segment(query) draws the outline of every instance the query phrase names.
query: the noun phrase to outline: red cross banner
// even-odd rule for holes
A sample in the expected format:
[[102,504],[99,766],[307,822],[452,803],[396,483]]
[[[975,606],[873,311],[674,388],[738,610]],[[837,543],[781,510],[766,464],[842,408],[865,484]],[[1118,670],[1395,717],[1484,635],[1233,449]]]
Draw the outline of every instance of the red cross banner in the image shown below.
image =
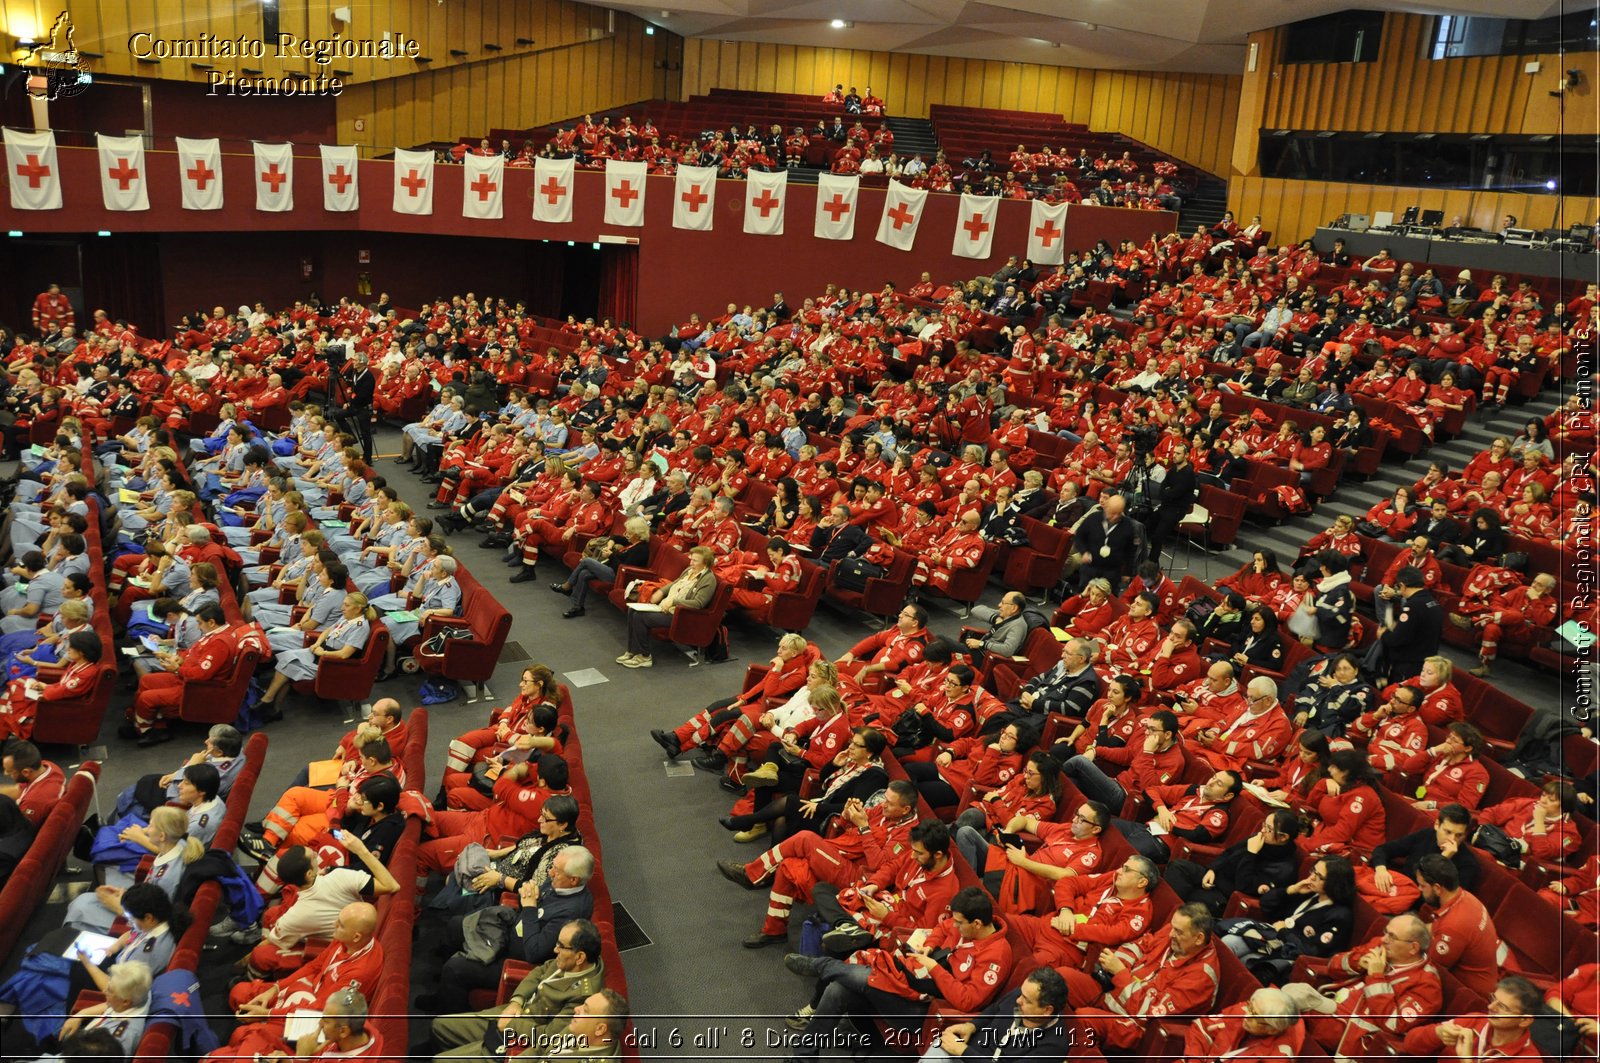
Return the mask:
[[744,196],[744,222],[743,231],[748,234],[765,235],[782,235],[784,231],[784,218],[786,206],[787,171],[769,172],[751,170],[747,178]]
[[891,179],[876,237],[880,242],[904,251],[912,250],[927,195],[926,189],[915,189]]
[[563,159],[553,159],[538,157],[535,161],[532,216],[535,221],[551,223],[571,223],[573,214],[572,202],[574,183],[575,160],[571,158]]
[[952,252],[954,256],[975,259],[988,259],[992,254],[994,227],[998,211],[999,197],[985,197],[962,193],[955,229]]
[[502,155],[480,156],[469,153],[464,157],[465,167],[462,214],[466,219],[497,220],[503,217],[505,159]]
[[710,231],[713,227],[717,173],[717,168],[683,165],[678,168],[675,178],[673,209],[673,228],[700,231]]
[[355,212],[359,206],[358,167],[358,151],[355,145],[345,146],[320,145],[324,210],[331,212]]
[[143,138],[139,136],[96,135],[104,207],[110,211],[149,211]]
[[54,210],[63,208],[63,202],[56,146],[53,131],[27,132],[6,128],[4,134],[6,157],[6,182],[10,187],[10,205],[16,210]]
[[182,208],[186,210],[221,210],[224,204],[219,140],[215,139],[174,138],[178,156]]
[[1036,265],[1058,265],[1064,262],[1065,224],[1068,207],[1067,203],[1049,204],[1037,199],[1032,201],[1032,205],[1027,246],[1027,257]]
[[418,215],[429,215],[433,214],[434,154],[430,151],[416,151],[396,149],[394,156],[394,188],[393,209],[395,213]]
[[837,175],[822,172],[819,176],[814,227],[814,236],[820,239],[853,240],[859,180],[858,175]]
[[604,213],[604,223],[610,225],[642,227],[644,223],[644,207],[646,162],[623,162],[608,158],[605,171],[606,199]]
[[293,210],[293,156],[291,143],[267,144],[252,141],[254,151],[256,190],[256,210],[272,212],[285,212]]

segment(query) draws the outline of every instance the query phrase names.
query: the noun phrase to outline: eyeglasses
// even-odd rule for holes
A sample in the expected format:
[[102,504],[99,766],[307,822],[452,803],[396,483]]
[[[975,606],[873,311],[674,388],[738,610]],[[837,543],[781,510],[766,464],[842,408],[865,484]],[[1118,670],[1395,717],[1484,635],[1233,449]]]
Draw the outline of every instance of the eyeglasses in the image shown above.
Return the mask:
[[568,943],[563,942],[558,940],[558,941],[554,947],[556,951],[576,951],[574,947]]
[[1073,822],[1081,822],[1091,826],[1099,826],[1098,822],[1092,817],[1083,815],[1081,812],[1073,815]]
[[1500,1014],[1516,1014],[1517,1010],[1516,1006],[1512,1004],[1508,1004],[1496,997],[1491,999],[1486,1006],[1488,1011]]

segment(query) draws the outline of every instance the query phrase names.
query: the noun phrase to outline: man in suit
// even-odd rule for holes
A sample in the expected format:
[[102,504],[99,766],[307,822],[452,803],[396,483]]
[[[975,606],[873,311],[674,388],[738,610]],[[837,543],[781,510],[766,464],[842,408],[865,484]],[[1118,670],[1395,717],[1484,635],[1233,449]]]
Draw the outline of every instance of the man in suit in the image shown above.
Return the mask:
[[1094,578],[1106,578],[1111,585],[1114,594],[1119,592],[1125,575],[1137,564],[1143,532],[1125,515],[1126,501],[1120,494],[1102,495],[1100,513],[1090,513],[1078,527],[1073,546],[1080,559],[1078,574],[1080,591]]
[[432,1039],[444,1049],[436,1058],[500,1058],[502,1053],[491,1051],[485,1041],[499,1044],[503,1036],[512,1043],[532,1044],[566,1031],[577,1005],[604,987],[605,969],[598,930],[591,921],[579,919],[569,922],[560,930],[559,947],[554,958],[532,970],[518,985],[506,1005],[479,1012],[441,1015],[432,1020]]
[[[440,1015],[466,1011],[469,994],[474,988],[494,989],[499,983],[504,957],[518,959],[538,967],[553,959],[561,932],[571,922],[592,918],[594,898],[588,884],[594,869],[594,856],[584,847],[576,845],[562,848],[553,859],[547,883],[543,887],[529,878],[519,889],[520,916],[503,956],[485,963],[462,948],[445,962],[440,978],[438,993],[430,1000],[417,1002],[419,1007]],[[451,944],[462,945],[458,935]]]
[[826,569],[834,561],[866,553],[872,544],[870,536],[859,526],[852,523],[848,507],[837,504],[822,521],[812,535],[810,545],[811,555],[818,565]]
[[1061,1018],[1067,1004],[1067,986],[1061,975],[1053,967],[1043,966],[1033,971],[1018,989],[1006,994],[973,1021],[956,1023],[945,1028],[938,1044],[929,1047],[921,1059],[943,1063],[972,1053],[975,1058],[1004,1063],[1032,1058],[1059,1059],[1069,1054],[1068,1030]]
[[1437,552],[1442,545],[1460,542],[1462,534],[1460,524],[1450,515],[1447,503],[1442,500],[1436,500],[1432,504],[1429,516],[1420,521],[1415,527],[1415,534],[1427,538],[1429,548]]

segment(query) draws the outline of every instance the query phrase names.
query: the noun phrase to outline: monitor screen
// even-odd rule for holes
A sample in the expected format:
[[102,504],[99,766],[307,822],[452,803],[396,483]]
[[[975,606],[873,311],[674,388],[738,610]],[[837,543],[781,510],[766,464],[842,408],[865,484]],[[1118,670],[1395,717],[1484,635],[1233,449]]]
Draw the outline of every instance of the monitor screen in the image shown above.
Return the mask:
[[1435,227],[1441,225],[1443,221],[1444,215],[1442,210],[1428,210],[1422,212],[1420,218],[1420,225]]

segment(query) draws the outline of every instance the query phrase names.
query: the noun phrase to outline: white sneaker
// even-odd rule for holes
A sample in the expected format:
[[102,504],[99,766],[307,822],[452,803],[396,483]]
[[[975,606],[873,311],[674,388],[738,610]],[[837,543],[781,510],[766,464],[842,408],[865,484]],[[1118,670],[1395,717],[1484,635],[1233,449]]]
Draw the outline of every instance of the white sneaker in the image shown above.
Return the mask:
[[626,661],[622,662],[625,667],[634,668],[647,668],[653,666],[653,657],[645,655],[636,655]]
[[627,665],[637,656],[631,653],[625,653],[615,658],[615,661],[620,664]]

